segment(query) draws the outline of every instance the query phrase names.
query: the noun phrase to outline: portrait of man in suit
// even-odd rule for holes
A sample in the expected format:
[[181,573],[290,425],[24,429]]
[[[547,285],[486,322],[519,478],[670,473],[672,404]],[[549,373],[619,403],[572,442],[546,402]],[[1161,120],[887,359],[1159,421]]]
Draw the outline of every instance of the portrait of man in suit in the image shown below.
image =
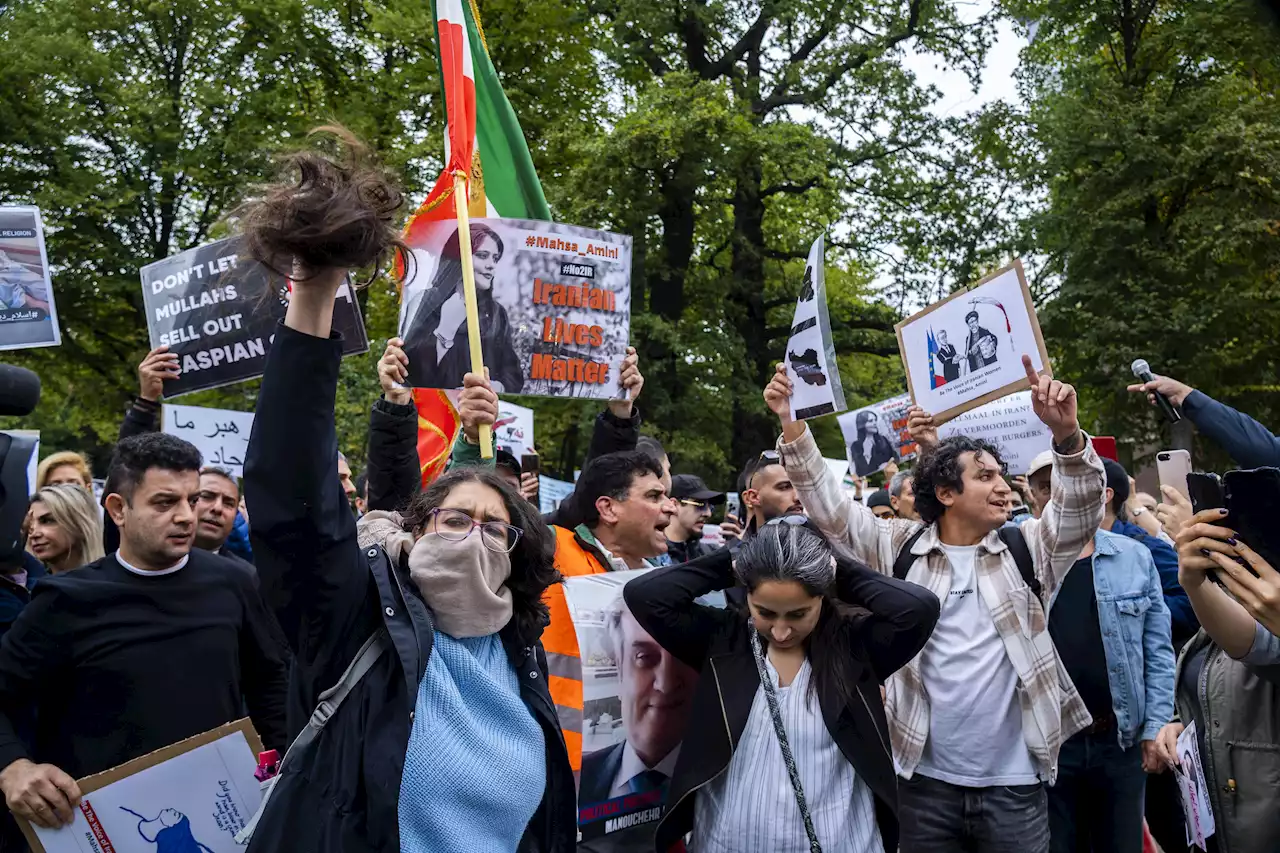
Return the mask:
[[942,368],[944,382],[951,382],[957,380],[960,375],[960,357],[954,345],[950,344],[945,330],[940,330],[937,335],[938,345],[936,357]]
[[679,745],[684,733],[698,677],[697,671],[672,656],[653,639],[632,616],[620,593],[606,611],[604,620],[607,643],[617,662],[622,718],[626,733],[626,740],[584,756],[581,770],[579,804],[585,805],[631,794],[648,792],[666,786],[674,771]]

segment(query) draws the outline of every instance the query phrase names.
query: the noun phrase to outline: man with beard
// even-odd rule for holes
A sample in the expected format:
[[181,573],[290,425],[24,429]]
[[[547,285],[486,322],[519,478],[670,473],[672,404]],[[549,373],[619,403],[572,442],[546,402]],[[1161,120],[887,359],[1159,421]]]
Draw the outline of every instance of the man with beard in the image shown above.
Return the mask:
[[782,464],[780,455],[773,449],[761,452],[757,458],[745,468],[741,480],[741,495],[747,522],[743,539],[750,538],[761,527],[773,519],[787,515],[801,515],[805,512],[795,487]]
[[710,490],[702,479],[694,475],[677,475],[672,477],[672,496],[676,502],[676,510],[666,531],[669,558],[671,563],[681,563],[698,558],[711,550],[701,539],[705,522],[712,515],[712,506],[726,502],[724,493]]
[[226,548],[226,544],[235,526],[241,495],[237,481],[228,471],[214,467],[206,467],[200,470],[200,489],[196,506],[197,523],[195,533],[195,547],[218,555],[242,564],[249,571],[256,573],[252,566]]
[[997,351],[998,339],[988,330],[979,325],[979,314],[975,311],[969,311],[964,318],[968,328],[965,347],[970,371],[975,371],[997,362]]

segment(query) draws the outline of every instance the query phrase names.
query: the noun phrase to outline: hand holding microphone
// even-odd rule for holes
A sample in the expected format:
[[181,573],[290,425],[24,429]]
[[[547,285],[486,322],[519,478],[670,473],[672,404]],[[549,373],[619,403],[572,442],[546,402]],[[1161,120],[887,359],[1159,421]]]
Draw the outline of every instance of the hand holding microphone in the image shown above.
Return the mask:
[[1137,359],[1132,363],[1131,368],[1135,377],[1141,380],[1141,384],[1127,386],[1130,392],[1146,394],[1153,404],[1159,407],[1166,420],[1173,424],[1179,422],[1182,417],[1177,407],[1181,406],[1193,389],[1186,385],[1170,378],[1153,375],[1148,364],[1144,359]]

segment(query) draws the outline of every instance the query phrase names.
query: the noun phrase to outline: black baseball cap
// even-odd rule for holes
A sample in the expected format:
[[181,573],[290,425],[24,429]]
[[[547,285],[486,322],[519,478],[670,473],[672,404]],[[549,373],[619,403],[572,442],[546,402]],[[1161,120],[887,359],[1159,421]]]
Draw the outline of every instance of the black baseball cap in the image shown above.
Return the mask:
[[495,467],[505,468],[512,472],[518,477],[522,474],[520,462],[515,455],[505,448],[495,448]]
[[883,489],[879,489],[871,494],[867,500],[867,504],[868,508],[873,508],[882,506],[892,508],[890,496],[887,490]]
[[680,474],[672,476],[672,484],[671,497],[678,499],[686,499],[718,504],[725,502],[725,493],[710,490],[703,480],[695,475]]

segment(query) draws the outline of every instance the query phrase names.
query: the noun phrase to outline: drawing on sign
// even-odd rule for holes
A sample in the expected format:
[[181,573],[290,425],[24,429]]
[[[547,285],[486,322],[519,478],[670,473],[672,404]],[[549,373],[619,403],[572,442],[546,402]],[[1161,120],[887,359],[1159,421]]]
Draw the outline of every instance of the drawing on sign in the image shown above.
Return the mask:
[[214,853],[211,849],[197,841],[194,837],[189,819],[179,811],[169,808],[161,810],[155,818],[150,819],[124,806],[120,809],[140,819],[137,828],[138,833],[145,841],[156,844],[157,853]]
[[793,384],[793,392],[790,403],[792,418],[801,420],[843,410],[845,404],[835,356],[827,310],[823,271],[824,238],[820,236],[812,245],[805,268],[802,287],[797,299],[790,337],[784,350],[786,367]]
[[827,382],[827,376],[823,372],[816,351],[812,349],[806,349],[803,354],[789,353],[788,358],[792,368],[800,378],[803,381],[810,385],[825,386]]

